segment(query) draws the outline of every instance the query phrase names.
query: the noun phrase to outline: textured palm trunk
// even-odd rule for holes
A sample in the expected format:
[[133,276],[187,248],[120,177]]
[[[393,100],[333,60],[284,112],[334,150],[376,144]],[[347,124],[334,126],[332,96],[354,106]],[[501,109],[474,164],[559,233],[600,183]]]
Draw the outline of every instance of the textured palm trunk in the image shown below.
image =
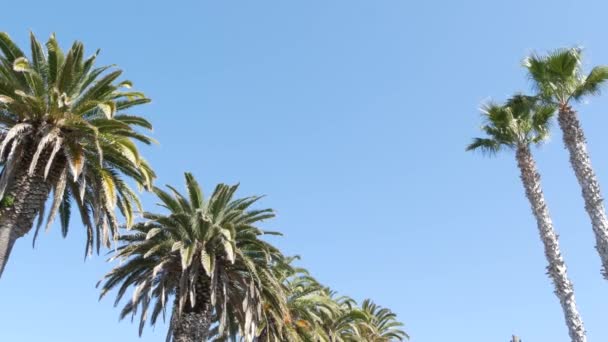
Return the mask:
[[561,106],[558,117],[559,124],[563,132],[563,139],[570,156],[570,162],[582,191],[585,204],[585,208],[592,222],[592,226],[596,241],[596,248],[600,256],[602,264],[602,274],[608,280],[608,221],[599,185],[588,154],[586,144],[586,140],[578,118],[576,112],[567,106]]
[[0,205],[0,278],[9,259],[9,257],[16,240],[28,233],[33,226],[34,220],[47,198],[51,189],[50,182],[45,180],[43,176],[42,169],[45,163],[39,163],[36,172],[33,176],[28,175],[28,167],[31,160],[31,154],[26,153],[15,171],[11,181],[10,181]]
[[528,146],[519,147],[516,153],[517,162],[521,172],[521,177],[525,190],[526,195],[531,205],[533,213],[536,219],[541,240],[544,246],[545,255],[548,263],[547,269],[547,273],[552,280],[555,288],[555,293],[559,300],[564,314],[570,337],[573,342],[585,342],[586,338],[584,326],[576,305],[573,286],[568,277],[565,263],[560,251],[558,237],[554,230],[553,226],[544,197],[540,181],[540,177]]
[[[173,314],[173,342],[204,342],[208,340],[212,318],[211,294],[209,280],[202,280],[197,284],[196,299],[196,304],[193,308],[188,300],[180,316]],[[179,304],[179,298],[175,298],[175,309],[177,309]]]

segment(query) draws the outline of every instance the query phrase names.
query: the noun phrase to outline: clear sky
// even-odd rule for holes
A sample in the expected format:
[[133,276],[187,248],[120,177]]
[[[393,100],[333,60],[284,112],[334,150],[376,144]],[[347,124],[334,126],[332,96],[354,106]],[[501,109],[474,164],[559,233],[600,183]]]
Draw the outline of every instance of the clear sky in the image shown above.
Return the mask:
[[[473,1],[339,0],[277,1],[55,1],[10,1],[2,4],[0,27],[25,47],[30,28],[43,40],[54,31],[65,48],[75,39],[82,40],[91,52],[102,47],[101,62],[118,64],[139,90],[145,91],[154,102],[138,111],[152,120],[160,145],[144,149],[159,175],[158,183],[183,186],[182,171],[192,171],[209,192],[216,182],[242,182],[240,195],[267,194],[262,204],[277,209],[279,217],[265,226],[285,232],[285,237],[275,241],[289,254],[299,254],[318,279],[342,293],[361,299],[368,297],[396,311],[414,341],[504,342],[515,332],[528,341],[568,342],[562,313],[544,269],[546,264],[534,221],[520,183],[513,155],[509,152],[492,159],[463,151],[466,144],[479,133],[479,104],[488,99],[502,100],[514,92],[531,89],[520,63],[526,53],[580,44],[586,48],[586,67],[608,62],[605,16],[608,6],[604,1]],[[69,237],[63,240],[57,227],[41,237],[35,251],[31,247],[31,235],[19,241],[0,284],[0,342],[138,341],[137,327],[128,320],[118,323],[119,310],[112,307],[113,297],[98,302],[95,284],[110,267],[102,254],[83,262],[84,236],[79,220],[74,218]],[[579,307],[591,341],[607,341],[608,283],[601,278],[590,225],[557,129],[550,143],[535,152],[543,177],[547,199],[576,290]],[[608,94],[579,105],[595,168],[607,194],[608,186],[608,136]],[[166,326],[145,329],[142,341],[164,342]],[[146,206],[151,209],[155,199],[144,194]]]

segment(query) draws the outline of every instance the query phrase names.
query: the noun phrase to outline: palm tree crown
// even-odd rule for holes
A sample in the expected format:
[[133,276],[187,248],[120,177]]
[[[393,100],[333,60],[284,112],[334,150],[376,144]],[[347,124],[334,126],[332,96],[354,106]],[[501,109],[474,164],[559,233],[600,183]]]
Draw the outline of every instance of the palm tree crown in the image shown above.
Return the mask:
[[379,342],[402,341],[409,337],[401,328],[404,324],[397,320],[397,316],[390,309],[381,307],[369,299],[362,301],[361,310],[366,314],[367,318],[363,324],[359,324],[358,328],[365,341],[374,342]]
[[515,149],[532,144],[538,144],[547,139],[549,131],[548,129],[549,123],[555,112],[554,106],[550,105],[539,104],[535,98],[522,95],[517,95],[509,99],[504,106],[490,103],[482,108],[482,112],[486,122],[482,127],[488,138],[475,138],[471,144],[467,146],[467,150],[474,150],[478,149],[488,153],[495,153],[506,147],[507,148]]
[[[76,41],[64,55],[53,34],[44,48],[32,33],[30,37],[32,55],[28,58],[6,33],[0,33],[0,130],[3,134],[0,146],[0,161],[4,166],[0,178],[0,197],[10,202],[5,191],[20,170],[27,170],[30,177],[40,173],[55,192],[47,219],[47,229],[56,215],[60,213],[63,235],[67,233],[72,199],[76,204],[88,233],[87,253],[91,251],[96,237],[98,250],[101,243],[109,246],[109,236],[116,233],[119,225],[114,211],[117,207],[125,218],[128,226],[132,224],[135,210],[141,207],[136,195],[125,182],[124,176],[135,181],[140,186],[149,188],[155,175],[149,165],[140,155],[135,140],[149,145],[153,140],[135,130],[136,126],[151,129],[151,124],[141,117],[125,114],[125,110],[150,101],[142,93],[124,90],[131,87],[131,81],[116,82],[122,72],[110,66],[94,67],[98,51],[86,59],[83,44]],[[38,229],[43,220],[40,211]]]
[[265,306],[264,314],[265,324],[262,336],[259,340],[264,342],[288,340],[293,341],[328,341],[329,337],[324,325],[340,312],[340,307],[329,295],[328,290],[323,286],[303,268],[293,266],[291,262],[299,257],[292,257],[279,260],[273,266],[273,272],[282,286],[284,295],[284,305]]
[[161,201],[160,205],[169,211],[168,215],[149,213],[144,213],[145,221],[134,225],[132,234],[122,236],[123,245],[119,247],[116,257],[127,261],[107,274],[101,296],[120,284],[116,300],[116,305],[131,285],[136,288],[133,297],[122,310],[121,319],[129,314],[135,315],[141,308],[140,335],[148,316],[148,307],[152,306],[151,324],[155,323],[160,313],[165,313],[171,295],[176,298],[170,332],[175,330],[181,316],[199,306],[201,302],[209,302],[210,309],[206,312],[217,325],[210,335],[223,336],[232,335],[236,329],[245,340],[251,340],[257,333],[260,317],[262,293],[267,299],[269,292],[281,296],[278,282],[275,289],[269,288],[273,282],[268,280],[272,275],[269,264],[281,255],[276,248],[258,238],[262,235],[274,233],[260,230],[254,225],[260,221],[274,217],[272,209],[253,210],[249,208],[261,198],[257,196],[233,199],[238,186],[218,185],[209,199],[205,199],[199,185],[191,174],[186,173],[187,196],[169,186],[170,193],[157,188],[153,190]]
[[595,67],[586,75],[582,72],[581,65],[582,50],[579,48],[572,48],[568,49],[559,49],[552,52],[545,56],[533,55],[525,59],[523,64],[528,70],[530,78],[534,81],[536,87],[538,88],[539,94],[544,100],[561,105],[567,105],[572,99],[577,101],[585,96],[599,93],[602,86],[608,78],[608,66],[599,66]]

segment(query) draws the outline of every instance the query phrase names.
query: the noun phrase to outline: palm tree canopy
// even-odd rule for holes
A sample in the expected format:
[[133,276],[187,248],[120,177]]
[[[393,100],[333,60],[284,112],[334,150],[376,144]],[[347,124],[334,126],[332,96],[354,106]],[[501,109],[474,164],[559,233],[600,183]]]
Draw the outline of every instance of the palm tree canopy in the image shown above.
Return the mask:
[[365,341],[376,342],[402,341],[410,337],[400,328],[404,325],[397,320],[397,316],[390,309],[381,307],[369,299],[362,301],[361,310],[366,314],[368,318],[364,324],[360,325],[361,335],[365,336]]
[[[136,142],[151,143],[151,138],[137,131],[136,127],[151,129],[151,125],[145,118],[127,114],[126,110],[151,101],[141,93],[128,90],[133,84],[129,81],[117,81],[123,72],[111,66],[94,67],[99,50],[86,59],[83,43],[75,42],[65,54],[53,34],[44,46],[30,33],[31,53],[29,58],[5,33],[0,33],[0,131],[4,132],[0,147],[0,161],[4,166],[0,179],[0,198],[2,198],[16,168],[26,168],[31,175],[44,164],[44,178],[51,182],[54,194],[47,221],[47,229],[59,212],[63,235],[67,233],[72,201],[76,204],[88,233],[86,253],[91,252],[95,238],[98,250],[101,243],[109,247],[111,234],[116,234],[119,226],[114,212],[117,207],[126,219],[127,227],[132,224],[135,210],[142,210],[138,197],[126,183],[126,179],[134,180],[138,186],[150,188],[155,174],[140,154]],[[24,156],[29,156],[29,166],[19,163]],[[41,209],[38,229],[43,221],[43,207]]]
[[355,300],[347,296],[339,296],[333,291],[327,289],[326,292],[328,297],[337,305],[338,309],[332,316],[327,317],[324,323],[324,329],[329,337],[328,342],[353,342],[366,341],[364,334],[363,326],[367,325],[371,317],[360,308]]
[[523,64],[527,69],[530,77],[534,82],[537,89],[540,95],[544,100],[563,105],[568,104],[571,99],[578,100],[585,96],[597,94],[601,91],[601,87],[608,79],[608,66],[596,66],[586,75],[583,73],[581,64],[582,56],[582,49],[578,48],[572,48],[568,49],[558,49],[546,55],[542,56],[534,54],[526,58]]
[[272,341],[288,340],[293,341],[330,341],[331,337],[325,326],[341,313],[340,305],[330,297],[328,289],[321,285],[306,269],[292,266],[291,263],[295,258],[289,258],[280,264],[276,264],[274,270],[283,286],[287,311],[283,313],[275,310],[267,310],[268,324],[276,326],[268,328],[276,335],[268,334]]
[[485,122],[481,129],[485,132],[487,137],[481,138],[475,138],[472,143],[467,146],[466,150],[480,150],[487,153],[493,154],[505,147],[513,149],[531,144],[540,144],[548,138],[550,120],[555,113],[555,107],[551,105],[539,103],[538,98],[521,95],[515,95],[503,105],[499,105],[492,103],[486,105],[482,108],[482,112]]
[[175,296],[177,303],[172,315],[180,315],[187,305],[194,307],[202,278],[210,288],[211,300],[216,328],[212,335],[222,336],[231,335],[233,327],[238,326],[238,334],[251,340],[257,331],[262,293],[267,299],[270,293],[281,296],[280,287],[270,288],[273,276],[268,264],[280,256],[279,250],[258,238],[262,235],[276,233],[261,230],[254,225],[275,215],[272,209],[250,209],[262,197],[256,196],[233,199],[238,187],[219,184],[207,200],[192,174],[185,173],[187,194],[183,195],[170,185],[168,192],[155,187],[154,192],[162,202],[158,204],[168,210],[168,214],[144,213],[145,221],[134,225],[132,229],[133,233],[119,238],[123,243],[118,249],[116,257],[126,262],[116,267],[105,277],[101,297],[120,284],[115,301],[117,305],[130,286],[135,287],[133,298],[125,305],[120,316],[135,315],[141,310],[140,323],[140,334],[149,315],[153,326],[161,313],[165,313],[170,296]]

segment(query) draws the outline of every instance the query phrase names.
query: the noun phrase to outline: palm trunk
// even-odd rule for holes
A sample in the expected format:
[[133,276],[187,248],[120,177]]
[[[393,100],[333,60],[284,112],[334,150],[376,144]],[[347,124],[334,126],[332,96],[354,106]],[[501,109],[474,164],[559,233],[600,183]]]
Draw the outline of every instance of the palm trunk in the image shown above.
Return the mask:
[[[188,300],[181,315],[174,314],[172,325],[174,342],[204,342],[208,340],[212,317],[211,294],[210,283],[208,279],[201,279],[197,285],[196,298],[196,303],[194,308]],[[177,310],[179,303],[179,299],[176,295],[175,302],[175,310]],[[177,293],[181,292],[178,289]]]
[[596,248],[600,256],[602,264],[602,274],[608,280],[608,221],[605,210],[599,184],[591,164],[586,145],[586,140],[578,118],[576,112],[567,106],[561,106],[558,117],[559,124],[563,132],[563,137],[564,143],[570,154],[570,162],[582,191],[585,204],[585,208],[592,222],[592,226],[596,241]]
[[545,254],[548,264],[547,273],[552,280],[555,288],[555,293],[559,300],[563,310],[570,337],[573,342],[585,342],[586,338],[584,326],[576,305],[573,286],[568,277],[565,263],[560,251],[558,237],[554,229],[545,201],[543,192],[541,188],[540,177],[528,146],[522,146],[517,149],[516,156],[526,194],[537,222],[541,240],[543,242]]
[[28,233],[33,226],[34,220],[47,198],[51,189],[50,182],[45,180],[40,169],[44,166],[45,163],[40,163],[34,175],[30,176],[28,172],[29,163],[32,156],[25,153],[24,157],[16,169],[11,181],[10,181],[0,205],[0,278],[9,259],[9,257],[16,240]]

